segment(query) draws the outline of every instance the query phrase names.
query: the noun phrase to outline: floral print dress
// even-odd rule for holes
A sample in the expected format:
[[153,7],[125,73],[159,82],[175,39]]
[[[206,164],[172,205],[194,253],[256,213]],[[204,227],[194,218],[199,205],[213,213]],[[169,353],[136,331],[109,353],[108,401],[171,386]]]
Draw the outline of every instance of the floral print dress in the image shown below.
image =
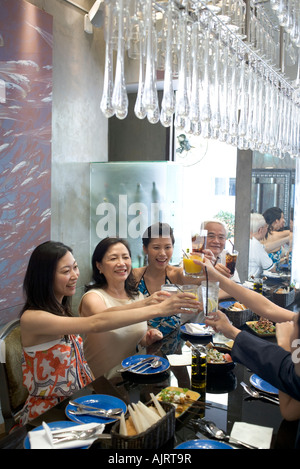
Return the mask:
[[81,337],[74,335],[70,335],[67,339],[63,338],[43,344],[32,347],[24,347],[22,367],[23,375],[23,384],[28,389],[29,395],[20,414],[19,422],[23,425],[35,418],[78,390],[90,383],[93,379],[91,372],[83,354],[82,341]]

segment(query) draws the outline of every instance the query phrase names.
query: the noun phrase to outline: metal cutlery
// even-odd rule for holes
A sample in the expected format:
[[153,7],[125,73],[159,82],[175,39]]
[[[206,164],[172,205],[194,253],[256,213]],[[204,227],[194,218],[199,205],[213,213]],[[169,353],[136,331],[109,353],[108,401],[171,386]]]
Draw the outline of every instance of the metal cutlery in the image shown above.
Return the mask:
[[142,365],[146,364],[146,363],[154,361],[156,358],[154,355],[153,357],[145,358],[140,360],[136,363],[129,365],[128,366],[118,370],[118,372],[130,371],[132,370],[136,371],[136,368],[141,366]]
[[85,430],[71,430],[63,432],[61,430],[53,431],[51,432],[53,437],[53,445],[71,441],[83,440],[87,440],[95,437],[103,439],[111,439],[111,434],[102,434],[103,428],[103,423],[93,428]]
[[153,368],[154,369],[159,368],[162,364],[162,363],[159,359],[152,361],[152,362],[140,365],[137,369],[134,370],[134,372],[143,372],[149,369],[149,368]]
[[80,410],[94,410],[100,412],[107,413],[108,411],[114,414],[120,413],[124,410],[120,408],[106,409],[101,408],[89,405],[90,404],[86,404],[75,402],[77,401],[70,400],[68,404],[72,406],[76,407]]
[[[76,410],[70,409],[68,412],[72,415],[87,415],[94,416],[102,418],[116,419],[120,419],[121,418],[118,414],[124,410],[120,409],[111,409],[108,411],[104,412],[100,412],[97,410],[80,409]],[[119,412],[114,413],[110,412],[113,410],[117,410]]]
[[249,444],[231,437],[228,435],[226,435],[224,431],[219,428],[211,421],[205,421],[205,427],[208,433],[218,440],[222,440],[227,441],[230,443],[239,445],[245,447],[249,449],[257,449],[259,448]]
[[251,397],[256,398],[264,399],[276,404],[279,405],[279,399],[275,397],[270,397],[264,394],[259,393],[259,392],[252,389],[245,383],[243,382],[239,383],[242,385],[244,389]]

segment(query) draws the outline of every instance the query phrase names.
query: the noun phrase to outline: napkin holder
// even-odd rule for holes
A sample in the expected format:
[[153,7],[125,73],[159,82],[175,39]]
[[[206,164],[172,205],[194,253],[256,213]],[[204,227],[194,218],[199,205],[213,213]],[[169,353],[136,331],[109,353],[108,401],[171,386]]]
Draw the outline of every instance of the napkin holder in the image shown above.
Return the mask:
[[278,289],[273,292],[273,302],[279,306],[284,307],[284,308],[290,305],[294,301],[295,297],[295,289],[291,288],[289,292],[285,293],[278,293]]
[[170,439],[174,436],[175,430],[175,406],[169,403],[161,402],[160,403],[167,414],[156,423],[143,432],[132,436],[126,436],[119,434],[119,430],[120,422],[117,422],[113,427],[111,431],[111,447],[115,449],[156,449],[162,446]]

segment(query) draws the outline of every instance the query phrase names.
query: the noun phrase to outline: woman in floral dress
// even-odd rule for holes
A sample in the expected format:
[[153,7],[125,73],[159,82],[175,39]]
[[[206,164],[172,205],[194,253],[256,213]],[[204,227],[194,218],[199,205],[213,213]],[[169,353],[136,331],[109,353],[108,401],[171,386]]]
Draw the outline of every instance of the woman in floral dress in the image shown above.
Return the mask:
[[20,423],[24,424],[33,419],[92,381],[93,377],[83,353],[81,335],[93,332],[102,332],[147,320],[153,317],[164,315],[168,316],[173,310],[180,312],[181,308],[189,307],[193,304],[192,295],[187,299],[187,294],[174,296],[164,300],[158,304],[126,310],[126,314],[120,309],[111,314],[109,309],[101,313],[88,317],[71,316],[70,299],[75,293],[79,272],[77,263],[70,248],[59,242],[48,241],[36,247],[30,258],[24,281],[25,304],[21,313],[21,337],[23,349],[23,381],[28,390],[29,395],[20,415]]

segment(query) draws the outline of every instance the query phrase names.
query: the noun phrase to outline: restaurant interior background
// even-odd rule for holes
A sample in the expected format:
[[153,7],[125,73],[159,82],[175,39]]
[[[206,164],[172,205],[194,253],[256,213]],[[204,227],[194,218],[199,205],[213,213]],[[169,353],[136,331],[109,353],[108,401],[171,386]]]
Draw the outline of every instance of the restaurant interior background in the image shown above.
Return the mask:
[[[257,180],[262,176],[253,170],[270,170],[267,183],[273,187],[276,182],[286,190],[285,179],[282,184],[280,170],[290,175],[286,209],[295,208],[294,227],[296,237],[300,217],[298,195],[295,185],[300,172],[299,160],[287,156],[283,159],[249,150],[240,150],[229,144],[184,133],[184,140],[180,139],[181,132],[135,118],[133,111],[137,87],[137,64],[127,57],[125,61],[126,81],[128,85],[129,109],[126,119],[106,118],[99,109],[104,79],[105,45],[102,27],[93,26],[87,33],[84,28],[85,16],[95,4],[94,0],[0,0],[0,118],[1,183],[0,187],[1,209],[0,325],[18,316],[22,303],[22,282],[29,256],[34,246],[49,238],[60,240],[73,248],[80,267],[81,277],[74,308],[83,291],[85,283],[90,280],[91,226],[90,206],[91,178],[91,163],[96,164],[123,162],[159,162],[179,166],[182,176],[182,205],[178,207],[184,217],[194,224],[223,212],[235,220],[235,244],[240,253],[238,269],[242,279],[247,277],[249,226],[249,214],[257,200],[253,195],[257,189]],[[285,71],[295,81],[297,73],[297,62],[287,64]],[[181,248],[180,239],[175,231],[176,241]],[[297,255],[299,244],[292,251]],[[296,279],[300,278],[295,266]],[[148,182],[153,185],[152,177]]]
[[[0,325],[17,316],[22,302],[22,280],[30,253],[35,245],[47,238],[58,239],[71,246],[80,265],[81,274],[77,297],[77,301],[83,292],[84,284],[90,280],[90,254],[92,250],[90,232],[90,194],[91,190],[90,163],[119,162],[166,162],[180,166],[182,173],[182,204],[177,207],[188,221],[187,229],[208,217],[214,217],[222,211],[235,221],[235,245],[240,250],[239,267],[241,278],[247,278],[249,214],[256,202],[250,199],[256,189],[257,176],[253,172],[254,168],[290,172],[291,189],[285,214],[295,204],[293,183],[298,160],[287,156],[283,159],[246,150],[239,150],[234,146],[214,140],[192,135],[143,120],[137,119],[133,111],[137,88],[137,62],[125,57],[125,66],[129,103],[128,116],[122,120],[115,117],[106,119],[99,107],[103,87],[105,54],[103,27],[92,26],[88,33],[85,29],[85,17],[94,5],[94,0],[73,1],[69,0],[0,0],[0,25],[1,39],[0,56],[3,80],[9,83],[0,108],[2,122],[1,157],[1,282]],[[35,107],[38,111],[32,116],[26,108],[33,101],[30,92],[37,89],[36,82],[43,83],[39,93],[45,93]],[[25,57],[32,66],[22,71],[23,82],[17,83],[11,64],[13,60],[20,65]],[[289,58],[285,70],[295,81],[297,73],[297,61],[292,65]],[[17,92],[21,93],[17,103],[26,113],[26,118],[14,110],[12,104]],[[15,46],[11,51],[15,56],[7,56],[7,44]],[[176,230],[177,248],[181,246],[181,234]],[[278,174],[267,184],[282,182]],[[184,142],[179,139],[184,133]],[[163,94],[159,91],[160,101]]]

